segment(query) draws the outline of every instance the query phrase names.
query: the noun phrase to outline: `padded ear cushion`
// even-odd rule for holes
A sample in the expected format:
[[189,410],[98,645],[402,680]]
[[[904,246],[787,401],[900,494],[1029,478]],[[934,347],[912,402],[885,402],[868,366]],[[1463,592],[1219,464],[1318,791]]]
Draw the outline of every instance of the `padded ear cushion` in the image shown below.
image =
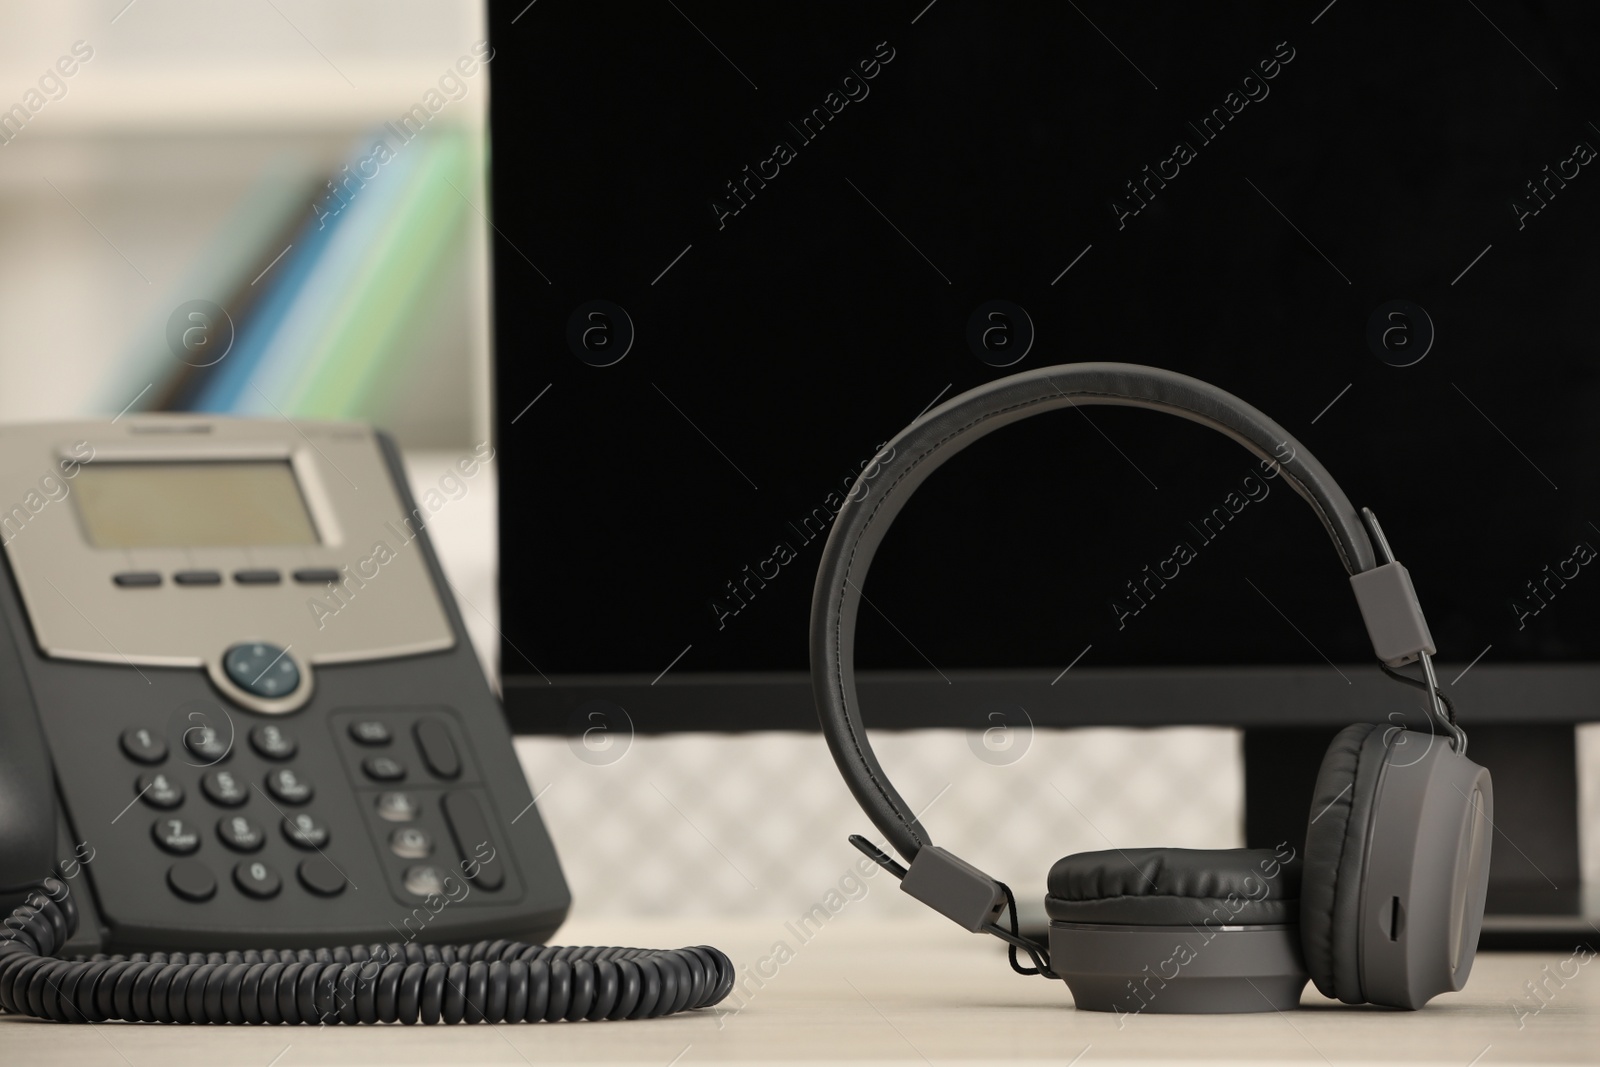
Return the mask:
[[1303,950],[1308,972],[1320,993],[1349,1004],[1365,1003],[1358,957],[1359,916],[1367,840],[1376,791],[1390,727],[1365,722],[1347,727],[1334,738],[1323,759],[1316,784],[1306,832],[1300,926]]
[[1208,925],[1221,926],[1295,923],[1299,914],[1300,868],[1298,860],[1268,849],[1203,850],[1147,848],[1080,853],[1060,859],[1049,872],[1046,911],[1051,919],[1065,922],[1173,926]]

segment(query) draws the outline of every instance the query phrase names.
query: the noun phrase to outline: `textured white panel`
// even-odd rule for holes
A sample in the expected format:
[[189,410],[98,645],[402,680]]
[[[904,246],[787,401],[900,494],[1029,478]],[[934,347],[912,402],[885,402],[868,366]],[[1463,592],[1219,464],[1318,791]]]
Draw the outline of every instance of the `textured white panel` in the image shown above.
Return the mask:
[[[851,874],[860,856],[845,841],[850,832],[877,836],[850,796],[821,738],[811,733],[634,737],[623,755],[606,765],[563,739],[519,738],[517,749],[565,867],[578,914],[804,914],[834,889],[847,898],[864,888]],[[1045,875],[1055,859],[1071,852],[1137,846],[1236,847],[1242,839],[1241,757],[1236,732],[1222,728],[1116,729],[1035,732],[1020,758],[1000,766],[977,757],[964,731],[936,730],[873,734],[879,757],[938,842],[1010,883],[1024,902],[1042,900]],[[918,906],[896,893],[875,892],[871,908],[910,909]]]

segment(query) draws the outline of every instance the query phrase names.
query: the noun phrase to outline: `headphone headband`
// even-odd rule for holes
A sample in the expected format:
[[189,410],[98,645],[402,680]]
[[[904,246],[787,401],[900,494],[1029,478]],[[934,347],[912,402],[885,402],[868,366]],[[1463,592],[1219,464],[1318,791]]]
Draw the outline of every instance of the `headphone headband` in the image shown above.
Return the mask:
[[861,473],[835,519],[821,559],[813,598],[810,641],[813,688],[822,728],[836,762],[860,805],[894,848],[910,861],[931,841],[915,815],[889,781],[869,744],[859,710],[853,665],[855,628],[864,583],[877,547],[917,486],[951,457],[996,429],[1046,411],[1077,405],[1131,406],[1170,413],[1218,430],[1277,467],[1297,493],[1313,507],[1331,537],[1353,585],[1380,660],[1395,666],[1435,651],[1404,568],[1387,557],[1380,566],[1367,527],[1328,472],[1277,423],[1247,403],[1212,385],[1172,371],[1121,363],[1083,363],[1040,368],[987,383],[943,403],[897,434]]

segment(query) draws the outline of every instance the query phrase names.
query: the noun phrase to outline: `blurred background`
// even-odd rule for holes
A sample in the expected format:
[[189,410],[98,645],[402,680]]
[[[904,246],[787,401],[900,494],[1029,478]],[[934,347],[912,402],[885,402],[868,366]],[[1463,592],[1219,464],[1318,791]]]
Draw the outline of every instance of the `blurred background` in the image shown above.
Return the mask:
[[[484,14],[475,0],[58,0],[6,7],[1,18],[0,211],[0,421],[37,420],[155,409],[367,420],[397,437],[416,485],[435,482],[446,464],[492,435]],[[867,829],[816,734],[626,736],[599,752],[557,737],[516,741],[572,884],[577,913],[803,913],[835,887],[857,859],[844,835]],[[1148,845],[1228,847],[1242,843],[1241,753],[1236,729],[1030,731],[996,745],[958,730],[905,731],[883,738],[879,750],[903,791],[954,850],[1012,879],[1021,898],[1037,897],[1050,861],[1070,851]],[[498,672],[494,468],[430,526],[487,673]],[[1579,728],[1586,876],[1600,882],[1600,749],[1593,726]],[[879,880],[865,909],[915,911]]]
[[[0,107],[37,108],[0,122],[0,377],[0,417],[9,420],[171,409],[362,419],[387,427],[409,449],[453,448],[487,438],[487,285],[482,237],[485,71],[464,77],[453,66],[484,38],[481,6],[466,0],[347,0],[334,4],[288,0],[66,0],[49,4],[8,5],[0,34]],[[190,336],[192,348],[176,359],[167,335],[173,314],[196,300],[220,307],[227,317]],[[230,341],[227,363],[205,365]],[[419,104],[425,121],[401,122]]]

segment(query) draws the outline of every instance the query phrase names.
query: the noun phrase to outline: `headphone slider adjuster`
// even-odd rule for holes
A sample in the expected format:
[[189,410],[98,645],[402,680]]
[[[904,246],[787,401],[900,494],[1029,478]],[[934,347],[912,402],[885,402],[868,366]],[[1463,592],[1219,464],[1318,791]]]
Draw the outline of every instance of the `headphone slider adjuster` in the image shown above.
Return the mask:
[[1372,569],[1351,576],[1350,582],[1378,659],[1393,668],[1414,662],[1423,654],[1434,655],[1436,648],[1407,568],[1397,561],[1390,561]]
[[926,845],[918,851],[900,884],[904,891],[969,931],[980,932],[997,921],[1006,903],[1005,891],[1000,883],[977,868],[939,846]]

